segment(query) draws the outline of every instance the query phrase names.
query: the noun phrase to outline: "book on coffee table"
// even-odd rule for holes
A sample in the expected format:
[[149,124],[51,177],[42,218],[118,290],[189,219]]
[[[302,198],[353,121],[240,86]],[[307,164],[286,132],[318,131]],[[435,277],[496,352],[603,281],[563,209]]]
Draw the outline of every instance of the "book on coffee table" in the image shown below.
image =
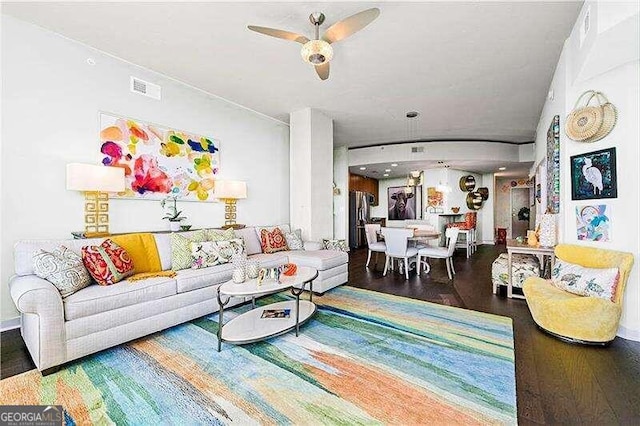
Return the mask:
[[261,318],[288,318],[290,317],[291,309],[265,309],[262,313]]

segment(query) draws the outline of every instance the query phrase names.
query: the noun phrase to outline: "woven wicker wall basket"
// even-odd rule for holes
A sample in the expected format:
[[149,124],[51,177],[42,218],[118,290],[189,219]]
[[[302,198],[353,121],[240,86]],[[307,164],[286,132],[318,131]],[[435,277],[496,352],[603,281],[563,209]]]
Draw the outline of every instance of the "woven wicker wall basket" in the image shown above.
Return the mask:
[[[617,112],[615,106],[609,102],[605,95],[600,92],[592,91],[586,91],[579,97],[573,110],[567,117],[565,128],[565,132],[570,139],[583,142],[594,142],[603,138],[609,134],[615,125],[617,118]],[[597,105],[590,105],[594,98]],[[582,104],[584,98],[586,102]]]

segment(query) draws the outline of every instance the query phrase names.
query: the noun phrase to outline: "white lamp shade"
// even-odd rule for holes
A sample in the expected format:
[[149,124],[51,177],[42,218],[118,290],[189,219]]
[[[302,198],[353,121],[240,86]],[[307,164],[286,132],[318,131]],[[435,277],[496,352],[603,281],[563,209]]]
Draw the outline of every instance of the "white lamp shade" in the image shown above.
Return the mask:
[[83,191],[117,192],[121,192],[125,190],[125,186],[124,169],[120,167],[112,167],[99,165],[89,164],[72,163],[67,165],[66,178],[66,186],[68,190]]
[[215,182],[215,190],[214,194],[216,198],[221,199],[243,199],[247,198],[247,190],[246,183],[242,181],[223,180],[219,180]]

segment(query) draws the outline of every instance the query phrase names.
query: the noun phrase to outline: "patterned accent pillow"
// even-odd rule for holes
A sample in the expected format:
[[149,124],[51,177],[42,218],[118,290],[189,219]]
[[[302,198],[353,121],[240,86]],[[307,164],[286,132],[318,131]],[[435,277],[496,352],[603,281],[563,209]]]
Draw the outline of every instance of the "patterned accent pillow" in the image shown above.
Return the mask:
[[64,298],[91,284],[91,277],[84,265],[81,257],[64,246],[61,246],[51,252],[42,250],[38,250],[33,257],[33,268],[36,275],[52,283],[59,291],[62,297]]
[[236,238],[235,232],[233,228],[229,228],[225,230],[213,229],[206,229],[207,237],[207,241],[226,241],[231,240]]
[[198,269],[228,263],[233,259],[244,254],[244,242],[242,238],[223,241],[191,242],[190,246],[191,248],[192,264],[191,268]]
[[109,285],[114,284],[133,274],[134,272],[134,265],[129,254],[125,250],[110,239],[106,239],[100,246],[86,246],[82,248],[82,259],[85,266],[95,281],[100,285]]
[[583,296],[597,297],[610,300],[614,299],[619,279],[619,272],[618,268],[587,268],[580,265],[568,263],[557,258],[552,273],[552,284],[558,288],[568,292]]
[[297,229],[292,232],[284,233],[287,245],[290,250],[304,250],[304,243],[302,239],[301,233],[301,229]]
[[204,230],[195,231],[188,237],[173,232],[170,237],[171,245],[172,270],[176,271],[191,268],[192,264],[191,248],[190,245],[193,242],[203,242],[207,240],[207,234]]
[[323,239],[322,241],[323,249],[328,250],[334,250],[338,251],[349,252],[349,248],[346,242],[346,240],[342,239]]
[[261,245],[263,253],[273,253],[290,250],[289,249],[284,235],[280,229],[277,227],[270,231],[266,229],[261,229]]

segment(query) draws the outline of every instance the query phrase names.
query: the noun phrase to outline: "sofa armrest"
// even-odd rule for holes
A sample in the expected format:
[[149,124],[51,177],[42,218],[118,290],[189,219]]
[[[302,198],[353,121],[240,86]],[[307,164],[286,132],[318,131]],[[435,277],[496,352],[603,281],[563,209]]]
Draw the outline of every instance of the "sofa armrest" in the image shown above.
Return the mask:
[[66,359],[66,340],[63,302],[60,294],[56,287],[49,282],[34,275],[12,277],[9,283],[11,296],[17,308],[22,314],[22,335],[34,361],[40,371],[64,363]]
[[304,250],[307,251],[322,250],[323,246],[321,242],[317,241],[304,241]]

